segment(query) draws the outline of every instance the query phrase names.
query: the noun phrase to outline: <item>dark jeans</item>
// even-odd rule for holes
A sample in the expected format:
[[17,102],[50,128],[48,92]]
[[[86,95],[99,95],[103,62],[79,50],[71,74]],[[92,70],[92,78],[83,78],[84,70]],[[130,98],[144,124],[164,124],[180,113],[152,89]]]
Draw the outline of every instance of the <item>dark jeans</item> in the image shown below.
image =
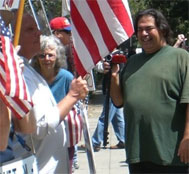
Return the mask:
[[139,162],[141,163],[137,163],[129,164],[129,168],[130,174],[155,174],[153,173],[160,174],[189,174],[189,166],[167,166],[159,165],[149,162]]

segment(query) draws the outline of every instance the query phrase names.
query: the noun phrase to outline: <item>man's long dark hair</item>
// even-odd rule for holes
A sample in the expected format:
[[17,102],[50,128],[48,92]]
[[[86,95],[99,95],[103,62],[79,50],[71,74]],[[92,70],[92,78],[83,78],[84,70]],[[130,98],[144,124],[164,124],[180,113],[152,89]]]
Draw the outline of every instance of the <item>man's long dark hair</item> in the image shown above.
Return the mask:
[[134,23],[135,29],[136,34],[137,36],[138,28],[138,21],[139,21],[141,17],[146,16],[152,16],[155,20],[156,27],[162,32],[165,39],[167,43],[167,44],[172,45],[173,43],[173,37],[172,39],[173,33],[166,19],[163,14],[159,11],[155,9],[145,9],[147,10],[140,11],[137,15],[135,19],[135,25]]

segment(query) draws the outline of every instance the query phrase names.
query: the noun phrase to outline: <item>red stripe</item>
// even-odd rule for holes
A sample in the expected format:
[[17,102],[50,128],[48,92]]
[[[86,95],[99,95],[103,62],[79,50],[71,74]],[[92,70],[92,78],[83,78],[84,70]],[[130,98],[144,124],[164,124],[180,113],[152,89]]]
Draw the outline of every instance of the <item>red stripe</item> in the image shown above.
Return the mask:
[[68,117],[68,122],[69,136],[70,134],[69,139],[70,143],[70,147],[73,146],[73,135],[72,126],[72,122],[70,112],[67,117]]
[[6,83],[3,78],[1,74],[0,75],[0,81],[5,91],[5,87]]
[[0,64],[3,69],[4,72],[5,70],[5,68],[4,63],[2,59],[0,59]]
[[75,127],[74,125],[76,137],[76,142],[78,142],[78,124],[76,120],[76,113],[77,115],[75,108],[73,108],[74,118],[74,123]]
[[130,18],[128,14],[128,12],[123,3],[122,0],[107,0],[107,1],[112,9],[117,18],[126,32],[129,37],[132,36],[132,35],[134,31]]
[[78,74],[83,77],[83,76],[87,74],[87,73],[80,60],[75,49],[76,48],[73,48],[74,58],[76,69]]
[[[82,18],[82,17],[76,7],[72,0],[71,1],[71,14],[72,20],[76,29],[79,34],[81,39],[82,39],[88,50],[93,59],[94,64],[96,64],[101,58],[97,45],[93,37],[92,32],[91,34],[87,26]],[[85,59],[87,58],[82,58]]]
[[117,44],[112,35],[106,23],[106,22],[103,17],[102,13],[103,13],[100,9],[98,4],[97,1],[95,1],[87,0],[87,2],[94,16],[99,28],[105,43],[109,51],[109,52],[113,52],[112,51],[116,46],[117,48]]

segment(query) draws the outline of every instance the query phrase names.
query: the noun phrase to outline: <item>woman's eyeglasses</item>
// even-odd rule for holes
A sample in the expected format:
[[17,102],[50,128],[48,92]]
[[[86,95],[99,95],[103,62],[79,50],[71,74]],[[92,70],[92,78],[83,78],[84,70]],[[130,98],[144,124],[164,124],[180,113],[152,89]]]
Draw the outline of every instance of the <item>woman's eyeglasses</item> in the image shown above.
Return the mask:
[[39,54],[38,57],[39,58],[43,59],[47,57],[45,56],[48,56],[48,58],[54,58],[56,56],[50,53],[46,53],[48,54]]

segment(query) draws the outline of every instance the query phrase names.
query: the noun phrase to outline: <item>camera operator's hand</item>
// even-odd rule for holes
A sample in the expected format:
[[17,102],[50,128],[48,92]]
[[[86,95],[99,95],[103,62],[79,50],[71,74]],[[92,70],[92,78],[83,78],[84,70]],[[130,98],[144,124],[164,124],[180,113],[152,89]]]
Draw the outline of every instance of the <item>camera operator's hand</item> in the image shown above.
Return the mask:
[[117,76],[118,72],[119,74],[120,69],[119,64],[114,64],[110,65],[110,62],[104,61],[103,63],[104,73],[108,73],[110,70],[110,68],[112,72],[112,76],[115,76],[113,77]]
[[110,63],[106,61],[103,61],[103,65],[104,73],[108,73],[110,71],[111,67]]

